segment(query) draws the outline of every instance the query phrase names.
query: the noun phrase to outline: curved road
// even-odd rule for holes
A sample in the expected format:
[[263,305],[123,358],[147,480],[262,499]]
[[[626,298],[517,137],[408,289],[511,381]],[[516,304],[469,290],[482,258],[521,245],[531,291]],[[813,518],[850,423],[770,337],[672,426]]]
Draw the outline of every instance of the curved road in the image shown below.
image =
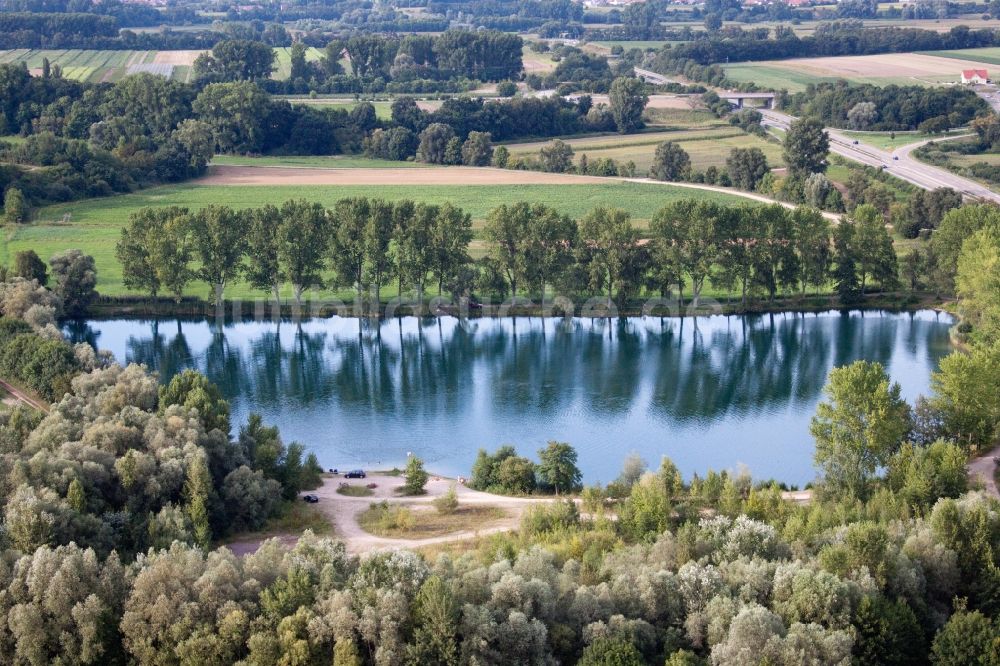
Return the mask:
[[[900,147],[891,152],[867,144],[859,143],[835,129],[827,128],[831,152],[875,168],[885,168],[888,172],[898,178],[928,190],[948,187],[960,192],[968,197],[1000,204],[1000,195],[981,184],[941,168],[922,163],[911,156],[911,151],[933,140],[928,140]],[[758,109],[770,125],[786,130],[796,117],[769,109]],[[948,137],[936,140],[952,140],[966,135]]]

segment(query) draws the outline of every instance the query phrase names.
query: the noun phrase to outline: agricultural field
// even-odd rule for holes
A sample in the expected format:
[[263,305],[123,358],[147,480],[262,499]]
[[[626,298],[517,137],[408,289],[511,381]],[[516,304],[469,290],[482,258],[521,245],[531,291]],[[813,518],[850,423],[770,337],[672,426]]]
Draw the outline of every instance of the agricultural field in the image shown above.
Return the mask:
[[[155,68],[158,52],[154,51],[86,50],[57,50],[18,49],[14,50],[0,50],[0,63],[25,62],[33,75],[41,74],[44,59],[48,58],[51,64],[58,64],[62,69],[64,77],[78,81],[99,82],[116,81],[132,71],[147,71]],[[165,68],[164,74],[168,75],[172,72]]]
[[[203,52],[195,50],[159,51],[109,50],[86,50],[74,49],[62,50],[17,49],[13,50],[0,50],[0,63],[25,62],[33,74],[40,74],[44,57],[52,64],[59,64],[66,78],[94,83],[117,81],[129,74],[144,72],[154,73],[181,81],[189,81],[194,60]],[[290,72],[290,48],[275,48],[276,55],[274,79],[286,79]],[[323,52],[315,47],[307,50],[307,60],[314,61],[322,58]]]
[[[438,204],[450,202],[472,214],[477,234],[488,211],[497,206],[523,200],[546,203],[571,216],[580,217],[597,205],[623,207],[631,213],[638,226],[645,227],[655,211],[671,201],[687,198],[709,199],[723,203],[745,203],[746,199],[728,194],[664,185],[581,179],[581,184],[491,185],[398,185],[379,184],[378,170],[373,169],[371,184],[346,186],[314,185],[205,185],[198,182],[153,188],[132,194],[45,207],[36,211],[33,222],[9,232],[0,243],[0,262],[9,264],[15,252],[31,248],[44,258],[67,248],[78,248],[95,257],[99,275],[98,290],[108,296],[128,293],[121,284],[121,271],[113,250],[129,214],[145,206],[177,205],[197,209],[212,204],[244,208],[302,198],[332,206],[338,199],[351,196],[380,197],[389,200],[410,199]],[[226,293],[232,297],[250,298],[263,295],[242,284],[235,284]],[[201,284],[192,284],[189,295],[205,297],[207,288]],[[473,254],[482,253],[482,242],[474,241]]]
[[[978,54],[964,51],[954,51],[945,56],[928,53],[882,54],[878,55],[808,58],[727,65],[725,69],[728,77],[739,82],[754,82],[760,86],[797,92],[805,90],[808,84],[845,79],[852,83],[868,83],[878,85],[942,85],[958,82],[962,69],[987,68],[994,64],[986,60],[977,60]],[[1000,58],[1000,49],[973,49],[984,53],[983,58]],[[966,59],[960,56],[968,52]]]
[[[942,19],[864,19],[859,21],[867,28],[893,27],[921,29],[941,33],[949,32],[953,28],[960,25],[978,29],[989,28],[996,29],[1000,28],[1000,19],[982,20],[981,13],[968,15],[964,17],[954,17]],[[796,34],[801,37],[813,35],[819,26],[829,21],[813,20],[807,20],[794,24],[784,21],[768,21],[752,24],[756,27],[767,27],[772,29],[779,25],[791,27]],[[683,27],[685,22],[670,22],[663,24],[669,27]],[[743,23],[726,21],[725,26],[746,27]],[[889,4],[879,3],[880,9],[888,8]],[[831,5],[828,9],[835,9],[835,5]]]
[[303,168],[345,169],[350,168],[370,169],[381,168],[424,168],[433,169],[437,166],[421,162],[407,162],[371,159],[363,157],[346,155],[324,156],[262,156],[250,157],[239,155],[215,155],[210,163],[214,166],[292,167]]
[[988,47],[981,48],[947,51],[934,51],[922,52],[920,54],[965,61],[972,61],[1000,66],[1000,47]]
[[[602,158],[611,158],[618,162],[634,161],[637,175],[646,176],[652,163],[656,148],[661,142],[669,140],[677,143],[690,155],[693,170],[703,170],[710,166],[724,167],[726,159],[733,148],[758,147],[764,152],[772,166],[782,166],[781,145],[745,133],[728,125],[716,128],[648,133],[622,136],[618,135],[570,139],[565,141],[574,149],[576,161],[584,153],[590,161]],[[540,149],[552,141],[510,144],[508,148],[514,156],[538,155]]]

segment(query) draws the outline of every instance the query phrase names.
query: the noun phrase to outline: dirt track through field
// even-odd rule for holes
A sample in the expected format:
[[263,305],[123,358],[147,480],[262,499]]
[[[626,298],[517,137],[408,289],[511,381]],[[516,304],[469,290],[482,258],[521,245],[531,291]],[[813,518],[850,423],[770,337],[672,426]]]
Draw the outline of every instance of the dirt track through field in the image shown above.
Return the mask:
[[512,185],[608,183],[610,179],[598,177],[471,167],[450,167],[419,169],[407,168],[332,168],[219,166],[210,167],[208,175],[196,182],[205,185],[266,185],[285,186],[308,185],[429,185]]

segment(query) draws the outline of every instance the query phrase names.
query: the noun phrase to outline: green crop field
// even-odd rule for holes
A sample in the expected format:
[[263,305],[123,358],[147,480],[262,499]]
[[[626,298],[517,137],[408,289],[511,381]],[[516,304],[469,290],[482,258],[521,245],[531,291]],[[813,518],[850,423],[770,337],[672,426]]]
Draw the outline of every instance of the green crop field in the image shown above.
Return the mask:
[[[577,139],[572,139],[565,141],[574,149],[576,161],[584,153],[590,161],[602,158],[611,158],[618,162],[635,162],[637,175],[646,175],[653,161],[656,147],[664,141],[675,141],[690,155],[693,170],[703,170],[710,166],[723,167],[732,148],[758,147],[764,152],[772,166],[782,166],[781,145],[750,135],[730,126],[715,129],[660,132],[623,136],[605,136]],[[540,149],[552,142],[545,142],[512,144],[508,146],[512,154],[521,156],[532,155],[537,156]]]
[[97,82],[118,80],[127,73],[128,65],[143,65],[152,63],[157,51],[109,50],[81,50],[75,49],[63,50],[15,49],[13,50],[0,50],[0,63],[25,62],[30,70],[40,70],[43,65],[43,60],[47,58],[53,65],[58,64],[62,69],[65,78],[81,81]]
[[[176,205],[197,209],[213,203],[243,208],[301,198],[331,206],[340,198],[352,196],[380,197],[389,200],[411,199],[436,204],[450,202],[471,213],[477,231],[489,210],[501,204],[523,201],[546,203],[571,216],[580,217],[597,205],[623,207],[631,213],[639,226],[644,228],[655,211],[670,202],[688,197],[728,203],[746,203],[746,199],[727,194],[663,185],[611,181],[604,183],[545,185],[457,186],[208,186],[190,184],[158,187],[131,194],[46,207],[36,211],[33,223],[10,230],[0,244],[0,262],[9,264],[17,250],[33,249],[44,259],[59,251],[76,247],[95,257],[99,275],[98,290],[108,296],[127,293],[121,282],[121,271],[113,250],[129,214],[142,207]],[[249,298],[262,295],[244,284],[236,284],[226,292],[231,297]],[[206,297],[207,286],[196,283],[188,290],[190,295]],[[481,253],[481,242],[473,245],[474,253]]]
[[921,54],[939,57],[1000,65],[1000,47],[987,47],[985,48],[979,48],[948,51],[932,51],[920,52]]
[[[34,49],[0,50],[0,63],[23,62],[32,70],[41,70],[44,58],[61,67],[65,78],[81,81],[98,82],[114,82],[127,75],[131,66],[145,66],[148,71],[169,75],[175,80],[186,81],[190,79],[192,65],[198,51],[165,51],[52,49],[48,50]],[[274,78],[279,80],[288,78],[290,71],[290,47],[279,47],[274,49],[276,54]],[[316,61],[323,57],[323,50],[309,47],[306,56],[308,61]]]
[[836,81],[838,77],[819,77],[803,72],[798,72],[782,66],[769,63],[742,63],[724,66],[727,78],[740,83],[755,83],[759,86],[776,90],[786,89],[790,92],[797,92],[804,91],[808,84],[826,81]]

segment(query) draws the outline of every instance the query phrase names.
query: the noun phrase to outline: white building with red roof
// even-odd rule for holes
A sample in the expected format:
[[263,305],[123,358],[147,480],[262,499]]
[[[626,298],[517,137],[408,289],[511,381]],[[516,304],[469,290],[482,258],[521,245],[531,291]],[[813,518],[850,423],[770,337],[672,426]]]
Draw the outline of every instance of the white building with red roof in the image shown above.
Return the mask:
[[961,74],[961,82],[964,84],[984,84],[989,82],[988,73],[986,69],[964,69]]

